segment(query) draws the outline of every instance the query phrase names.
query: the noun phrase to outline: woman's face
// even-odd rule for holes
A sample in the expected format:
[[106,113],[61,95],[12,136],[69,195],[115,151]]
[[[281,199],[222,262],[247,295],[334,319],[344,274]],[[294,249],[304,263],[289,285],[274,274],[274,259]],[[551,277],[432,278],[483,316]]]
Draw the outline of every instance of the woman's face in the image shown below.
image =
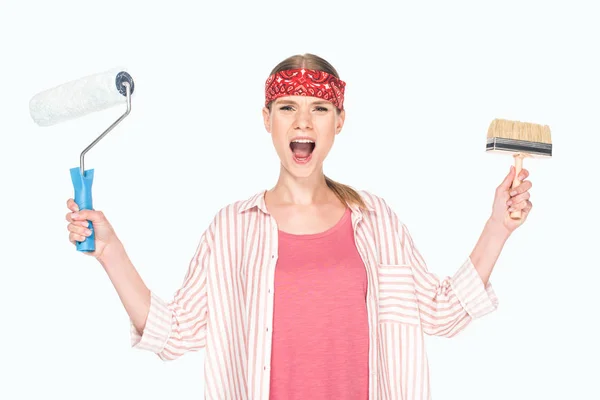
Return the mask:
[[271,134],[274,146],[284,168],[292,175],[296,177],[309,177],[316,171],[321,173],[323,163],[333,144],[335,136],[341,131],[344,122],[345,111],[338,112],[332,103],[316,97],[304,96],[288,96],[276,99],[271,105],[271,111],[265,107],[263,113],[265,128]]

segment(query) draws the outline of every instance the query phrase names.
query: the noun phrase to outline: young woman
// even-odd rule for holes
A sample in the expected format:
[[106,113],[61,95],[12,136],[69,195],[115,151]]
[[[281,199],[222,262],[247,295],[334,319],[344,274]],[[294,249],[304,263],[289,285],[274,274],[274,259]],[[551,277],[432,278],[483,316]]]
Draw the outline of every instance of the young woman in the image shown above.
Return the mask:
[[[205,395],[207,399],[429,399],[430,393],[424,334],[453,337],[472,321],[496,309],[497,301],[488,278],[509,235],[525,221],[532,205],[529,199],[530,180],[511,190],[515,172],[513,167],[496,190],[492,212],[475,247],[453,276],[441,279],[429,272],[407,229],[381,197],[334,182],[323,174],[323,163],[344,123],[344,83],[330,64],[318,56],[308,54],[289,57],[274,68],[266,83],[263,119],[281,162],[279,179],[273,188],[221,208],[201,237],[182,286],[167,303],[146,287],[102,211],[79,211],[72,199],[67,200],[69,240],[74,243],[89,235],[86,219],[93,222],[96,237],[95,256],[110,278],[130,318],[133,347],[154,352],[163,360],[172,360],[190,351],[205,349]],[[522,220],[512,220],[509,214],[513,210],[523,210]],[[523,169],[520,178],[525,179],[529,173]]]

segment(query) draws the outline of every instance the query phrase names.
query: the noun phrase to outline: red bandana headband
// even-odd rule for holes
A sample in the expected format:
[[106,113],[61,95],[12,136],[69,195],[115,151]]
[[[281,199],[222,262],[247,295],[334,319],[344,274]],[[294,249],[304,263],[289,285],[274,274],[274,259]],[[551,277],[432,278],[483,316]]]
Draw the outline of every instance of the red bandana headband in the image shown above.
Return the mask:
[[282,71],[270,76],[267,80],[265,86],[265,106],[277,98],[287,96],[314,96],[333,103],[338,109],[343,110],[345,82],[326,72],[308,69],[292,69]]

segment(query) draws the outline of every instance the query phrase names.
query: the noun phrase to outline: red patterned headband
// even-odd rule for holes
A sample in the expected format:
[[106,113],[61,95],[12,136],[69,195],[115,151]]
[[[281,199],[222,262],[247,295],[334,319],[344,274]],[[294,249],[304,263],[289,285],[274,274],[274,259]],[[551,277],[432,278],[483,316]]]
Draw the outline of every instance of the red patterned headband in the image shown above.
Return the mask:
[[282,71],[270,76],[267,80],[265,86],[265,106],[277,98],[287,96],[314,96],[332,102],[338,109],[343,110],[345,82],[326,72],[308,69],[292,69]]

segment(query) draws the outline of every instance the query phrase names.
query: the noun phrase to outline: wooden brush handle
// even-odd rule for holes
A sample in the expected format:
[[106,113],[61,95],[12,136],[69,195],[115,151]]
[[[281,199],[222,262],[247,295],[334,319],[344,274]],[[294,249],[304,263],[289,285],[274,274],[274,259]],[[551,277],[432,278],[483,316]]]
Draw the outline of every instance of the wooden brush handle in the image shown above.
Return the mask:
[[[523,163],[524,155],[520,154],[516,154],[514,157],[515,161],[515,177],[513,181],[512,188],[516,188],[518,186],[522,183],[518,178],[520,173],[521,172]],[[513,219],[521,219],[521,210],[518,210],[511,212],[510,217]]]

